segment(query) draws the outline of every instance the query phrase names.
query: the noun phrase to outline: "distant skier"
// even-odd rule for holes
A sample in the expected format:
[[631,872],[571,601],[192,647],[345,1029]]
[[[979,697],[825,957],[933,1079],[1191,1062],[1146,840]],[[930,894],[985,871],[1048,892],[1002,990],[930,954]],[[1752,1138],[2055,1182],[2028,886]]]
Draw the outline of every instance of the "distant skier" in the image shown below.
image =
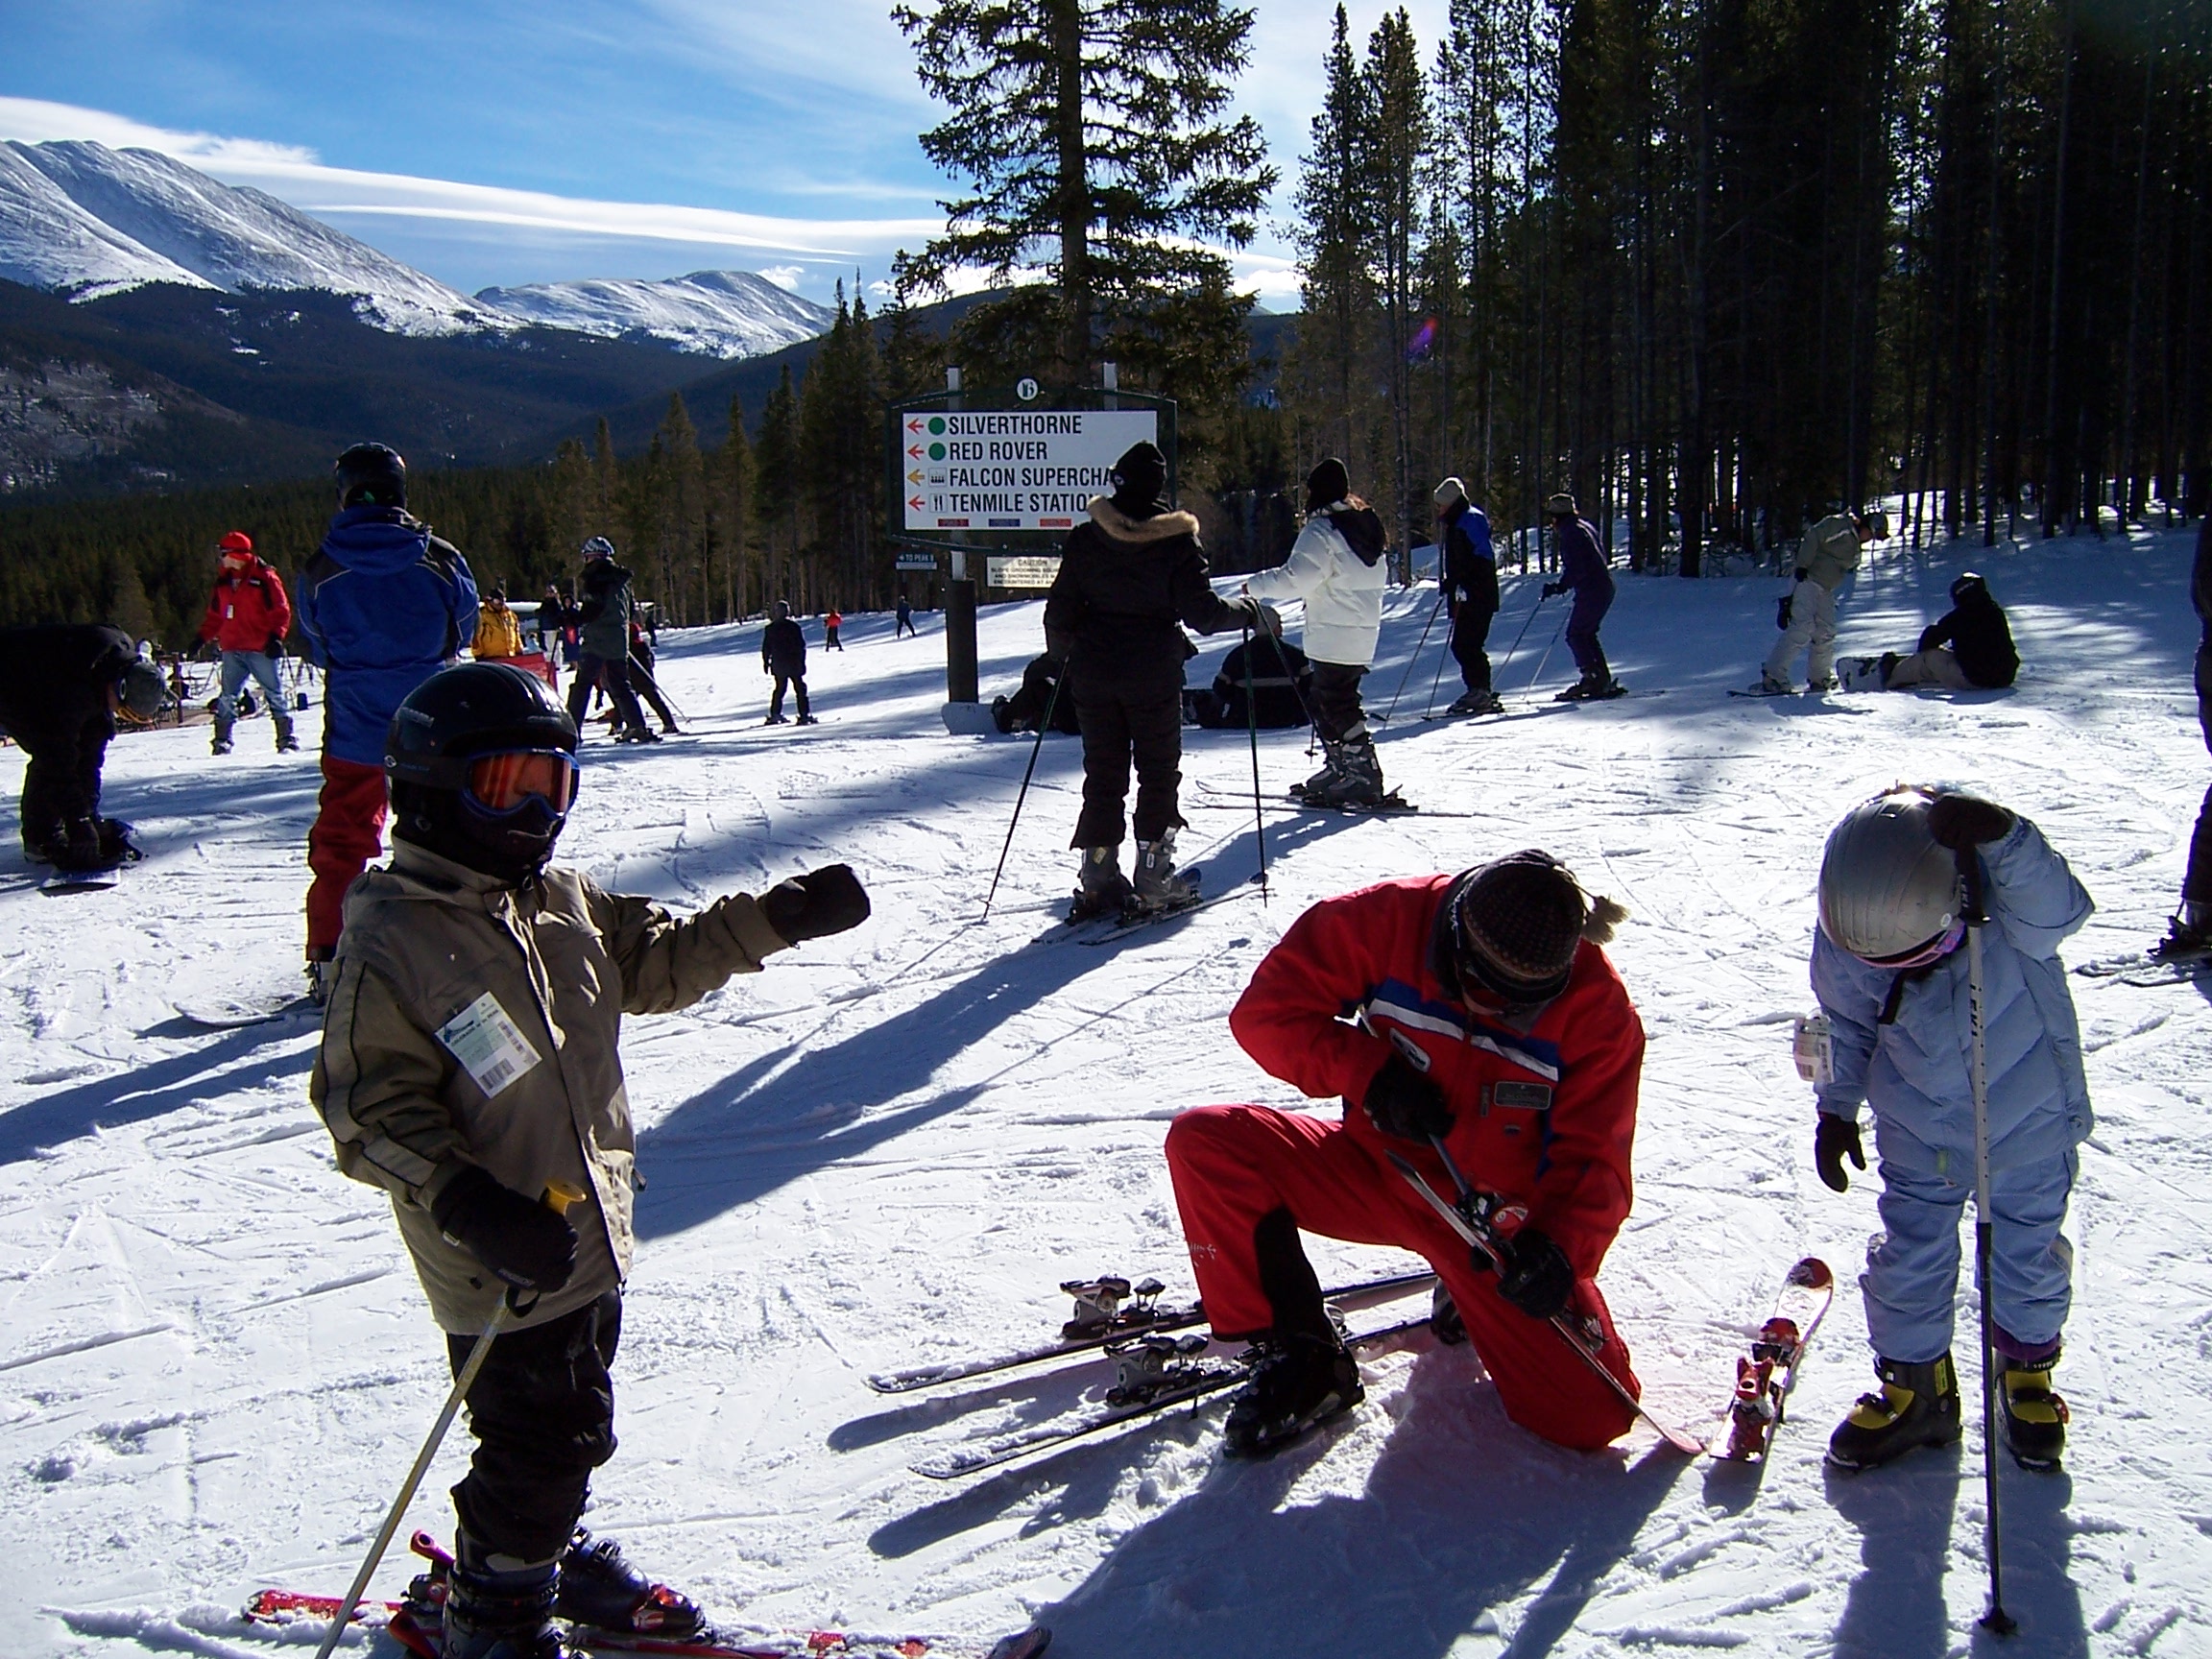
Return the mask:
[[[2161,960],[2180,960],[2212,953],[2212,787],[2208,787],[2192,833],[2179,904],[2166,935],[2151,953]],[[2200,730],[2208,751],[2212,751],[2212,513],[2201,520],[2191,580],[2191,598],[2200,620],[2200,639],[2195,659],[2194,682]]]
[[363,443],[345,451],[333,466],[340,506],[317,553],[300,576],[297,614],[309,658],[326,672],[321,794],[307,844],[312,878],[306,898],[306,958],[310,996],[321,1001],[342,928],[345,893],[381,850],[387,806],[383,761],[384,733],[401,700],[439,668],[455,661],[475,636],[479,594],[463,554],[407,513],[404,459],[386,445]]
[[1290,792],[1311,805],[1372,806],[1386,799],[1382,773],[1360,701],[1360,682],[1372,662],[1380,636],[1382,592],[1388,575],[1382,560],[1387,539],[1381,517],[1352,492],[1345,463],[1331,456],[1313,468],[1307,480],[1305,522],[1285,565],[1251,575],[1244,587],[1254,598],[1277,606],[1295,598],[1306,601],[1301,643],[1312,668],[1311,716],[1324,750],[1324,766]]
[[[445,1659],[557,1659],[565,1652],[550,1618],[678,1640],[700,1627],[699,1608],[638,1573],[613,1543],[576,1531],[593,1470],[613,1454],[612,1377],[633,1249],[634,1130],[618,1046],[621,1016],[681,1010],[785,948],[852,928],[869,915],[869,900],[850,868],[835,864],[780,883],[757,900],[736,893],[682,921],[646,899],[607,894],[579,872],[548,863],[577,789],[576,724],[541,682],[509,665],[482,661],[450,668],[415,689],[389,727],[388,762],[396,824],[393,858],[353,888],[310,1094],[347,1175],[385,1190],[456,1373],[509,1287],[535,1297],[496,1339],[467,1398],[474,1456],[453,1494],[459,1526],[443,1626]],[[556,1180],[588,1194],[563,1215],[540,1200]]]
[[656,680],[657,658],[654,641],[646,629],[634,618],[630,626],[629,672],[637,697],[657,714],[666,734],[677,734],[679,730],[675,717]]
[[1817,1170],[1832,1190],[1847,1190],[1844,1159],[1865,1169],[1857,1115],[1862,1099],[1872,1107],[1883,1188],[1878,1234],[1862,1283],[1880,1391],[1863,1396],[1830,1440],[1829,1461],[1850,1469],[1881,1464],[1918,1445],[1947,1445],[1960,1438],[1960,1401],[1951,1351],[1962,1210],[1974,1185],[1976,1158],[1960,853],[1980,860],[1989,923],[1982,929],[1993,1242],[1992,1298],[2008,1445],[2024,1467],[2056,1468],[2064,1445],[2067,1407],[2049,1387],[2070,1302],[2071,1246],[2060,1234],[2081,1142],[2093,1130],[2077,1022],[2057,945],[2085,923],[2094,905],[2065,862],[2029,820],[1975,796],[1902,787],[1853,808],[1829,835],[1821,867],[1811,981],[1831,1033],[1828,1076],[1818,1079]]
[[[1314,904],[1267,954],[1229,1018],[1233,1035],[1262,1068],[1311,1097],[1343,1096],[1341,1122],[1262,1105],[1212,1105],[1183,1112],[1169,1129],[1165,1151],[1199,1291],[1216,1340],[1258,1342],[1264,1358],[1232,1407],[1225,1432],[1231,1453],[1263,1455],[1364,1397],[1358,1367],[1326,1310],[1299,1231],[1411,1250],[1429,1259],[1441,1280],[1437,1328],[1466,1331],[1508,1417],[1532,1432],[1576,1450],[1605,1446],[1628,1430],[1633,1415],[1548,1322],[1567,1310],[1594,1325],[1603,1364],[1632,1393],[1641,1392],[1595,1279],[1630,1206],[1630,1161],[1645,1036],[1634,1006],[1601,947],[1625,913],[1610,900],[1588,898],[1572,874],[1546,853],[1524,850],[1459,874],[1396,878]],[[1455,1190],[1430,1141],[1439,1137],[1467,1179],[1527,1215],[1507,1240],[1504,1275],[1476,1269],[1469,1249],[1385,1161],[1392,1152],[1418,1167],[1440,1192]]]
[[238,694],[249,677],[265,691],[279,753],[299,750],[289,706],[276,663],[292,622],[292,608],[279,574],[256,556],[250,536],[233,529],[219,541],[220,570],[198,634],[202,640],[214,644],[221,654],[211,752],[218,757],[231,753]]
[[1922,632],[1915,651],[1910,655],[1891,652],[1877,658],[1858,658],[1840,665],[1843,690],[1908,690],[1931,684],[1953,689],[1999,689],[2013,685],[2020,662],[2006,614],[1978,572],[1961,573],[1950,586],[1953,609]]
[[[1190,648],[1178,621],[1206,635],[1241,625],[1265,627],[1271,614],[1256,598],[1225,602],[1212,589],[1195,517],[1165,504],[1166,456],[1142,441],[1125,451],[1111,470],[1114,494],[1091,499],[1087,518],[1070,531],[1043,615],[1046,648],[1071,675],[1083,745],[1083,805],[1070,845],[1081,854],[1080,880],[1070,919],[1140,908],[1157,910],[1190,902],[1196,890],[1173,864],[1174,834],[1183,823],[1179,809],[1183,666]],[[1133,819],[1137,849],[1133,884],[1118,867],[1132,761],[1139,785]]]
[[523,641],[519,620],[508,604],[504,588],[495,587],[481,605],[470,655],[476,660],[503,660],[523,655]]
[[1810,690],[1835,689],[1838,683],[1833,669],[1837,621],[1837,595],[1844,581],[1860,567],[1863,547],[1873,538],[1874,521],[1867,514],[1838,514],[1823,518],[1806,530],[1795,556],[1795,582],[1784,609],[1785,629],[1766,661],[1757,691],[1771,695],[1791,694],[1795,689],[1791,674],[1798,651],[1807,651]]
[[1464,693],[1450,706],[1448,712],[1462,715],[1501,712],[1503,706],[1492,685],[1491,666],[1486,651],[1488,633],[1501,604],[1490,525],[1486,514],[1468,499],[1463,482],[1455,475],[1440,482],[1432,493],[1437,518],[1444,528],[1441,576],[1445,606],[1452,624],[1450,649],[1463,675]]
[[905,595],[902,594],[897,602],[895,627],[895,639],[903,636],[919,637],[913,619],[913,609]]
[[1563,493],[1551,495],[1546,504],[1561,562],[1561,577],[1542,587],[1541,597],[1549,598],[1572,591],[1575,597],[1565,627],[1565,637],[1581,675],[1577,684],[1555,695],[1558,701],[1601,700],[1619,696],[1624,689],[1612,675],[1598,634],[1616,593],[1609,563],[1594,527],[1579,517],[1574,495]]
[[774,603],[774,617],[763,630],[761,640],[763,672],[775,680],[766,725],[786,724],[782,709],[786,687],[796,691],[797,725],[817,724],[811,713],[805,679],[806,663],[806,644],[801,625],[792,617],[789,602],[780,599]]
[[583,544],[585,565],[577,585],[578,657],[568,698],[569,712],[581,730],[593,687],[603,689],[617,712],[616,741],[655,743],[661,738],[647,727],[631,684],[628,668],[634,604],[631,572],[615,562],[613,545],[606,538],[594,536]]
[[1202,727],[1213,729],[1290,729],[1308,724],[1313,674],[1308,659],[1299,646],[1264,631],[1231,648],[1210,686],[1186,693],[1190,715]]
[[840,631],[844,620],[840,612],[833,607],[824,618],[825,636],[824,650],[845,651],[840,637]]
[[18,817],[25,860],[72,873],[101,872],[137,855],[125,823],[99,815],[104,759],[119,708],[147,722],[157,717],[167,703],[166,689],[158,667],[140,659],[129,634],[105,624],[59,624],[0,629],[0,727],[27,756]]

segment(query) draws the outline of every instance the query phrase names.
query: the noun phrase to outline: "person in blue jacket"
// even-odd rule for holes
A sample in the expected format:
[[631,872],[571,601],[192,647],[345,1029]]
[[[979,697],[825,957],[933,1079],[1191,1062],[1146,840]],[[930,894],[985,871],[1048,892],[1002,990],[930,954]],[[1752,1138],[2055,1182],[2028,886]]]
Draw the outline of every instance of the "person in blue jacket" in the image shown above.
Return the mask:
[[1561,563],[1561,576],[1541,589],[1546,599],[1572,590],[1575,596],[1564,635],[1582,678],[1557,696],[1560,701],[1600,700],[1620,695],[1623,688],[1613,677],[1598,636],[1599,627],[1616,595],[1607,559],[1593,526],[1580,518],[1575,497],[1562,492],[1548,498],[1545,511],[1552,523]]
[[1815,1158],[1825,1184],[1846,1190],[1845,1160],[1865,1168],[1857,1116],[1862,1099],[1872,1107],[1883,1190],[1878,1204],[1885,1231],[1871,1243],[1862,1286],[1881,1391],[1863,1396],[1831,1438],[1829,1461],[1849,1470],[1874,1466],[1920,1445],[1950,1445],[1960,1436],[1960,1396],[1951,1353],[1962,1211],[1976,1179],[1970,981],[1960,858],[1978,858],[1987,922],[1981,927],[1994,1347],[2002,1358],[2005,1431],[2015,1459],[2032,1470],[2058,1467],[2069,1409],[2050,1386],[2071,1301],[2071,1246],[2061,1232],[2081,1142],[2093,1127],[2076,1016],[2056,948],[2093,913],[2091,898],[2030,820],[1970,794],[1903,786],[1853,808],[1827,838],[1811,978],[1829,1029],[1829,1061],[1815,1068],[1819,1111]]
[[347,449],[333,467],[341,504],[319,549],[299,579],[295,613],[310,660],[325,671],[323,784],[307,848],[312,879],[306,902],[306,957],[311,996],[318,1000],[340,936],[345,894],[380,852],[387,810],[384,765],[387,732],[401,702],[427,678],[457,659],[475,637],[479,594],[463,554],[407,513],[404,459],[386,445],[366,443]]
[[1460,669],[1465,691],[1447,710],[1455,715],[1500,712],[1503,707],[1494,689],[1486,645],[1488,634],[1501,604],[1490,524],[1485,512],[1469,501],[1463,481],[1454,476],[1445,478],[1432,492],[1432,501],[1443,531],[1442,582],[1447,613],[1452,622],[1450,649]]

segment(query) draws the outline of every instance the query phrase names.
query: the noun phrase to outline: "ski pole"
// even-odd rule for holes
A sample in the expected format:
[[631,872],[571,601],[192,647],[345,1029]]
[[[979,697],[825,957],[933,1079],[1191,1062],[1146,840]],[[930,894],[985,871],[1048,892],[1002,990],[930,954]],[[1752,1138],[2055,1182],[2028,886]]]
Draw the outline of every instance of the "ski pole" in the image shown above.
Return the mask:
[[[477,1338],[437,1419],[372,1544],[371,1549],[328,1629],[315,1659],[328,1659],[352,1619],[369,1583],[463,1401],[482,1368],[494,1340],[511,1317],[526,1314],[538,1302],[535,1294],[524,1304],[511,1286]],[[581,1190],[561,1181],[548,1185],[541,1201],[560,1214],[587,1196]]]
[[1451,656],[1448,642],[1447,648],[1440,652],[1435,670],[1432,676],[1431,687],[1424,712],[1425,721],[1432,713],[1434,699],[1440,683],[1443,664]]
[[1992,1233],[1985,1059],[1983,929],[1987,921],[1980,858],[1972,844],[1958,850],[1958,863],[1963,885],[1968,946],[1971,1073],[1975,1129],[1976,1194],[1975,1248],[1980,1308],[1981,1378],[1989,1588],[1989,1606],[1979,1623],[1996,1635],[2006,1635],[2018,1627],[2002,1604],[1999,1497],[1995,1444],[1994,1323],[1991,1303]]
[[1381,717],[1382,723],[1387,723],[1395,709],[1396,705],[1426,643],[1437,615],[1442,611],[1445,601],[1445,592],[1440,582],[1437,600],[1426,623],[1415,651],[1409,659],[1399,687],[1394,693],[1389,707]]
[[1567,618],[1563,615],[1559,627],[1540,657],[1536,670],[1532,673],[1524,692],[1525,698],[1532,694],[1534,686],[1540,679],[1551,654],[1563,633]]
[[1502,675],[1512,660],[1535,616],[1545,601],[1540,590],[1538,600],[1527,616],[1511,646],[1507,650],[1498,666],[1497,673]]
[[[1256,835],[1259,862],[1259,881],[1263,907],[1268,900],[1267,871],[1263,814],[1262,805],[1255,693],[1252,671],[1252,648],[1255,637],[1249,626],[1244,632],[1244,687],[1246,695],[1248,733],[1250,743],[1255,808]],[[1278,667],[1286,667],[1277,650]]]
[[1060,675],[1056,678],[1036,735],[994,876],[979,921],[987,919],[1003,869],[1022,805],[1040,755],[1044,736],[1050,728],[1052,715],[1068,672],[1064,665]]

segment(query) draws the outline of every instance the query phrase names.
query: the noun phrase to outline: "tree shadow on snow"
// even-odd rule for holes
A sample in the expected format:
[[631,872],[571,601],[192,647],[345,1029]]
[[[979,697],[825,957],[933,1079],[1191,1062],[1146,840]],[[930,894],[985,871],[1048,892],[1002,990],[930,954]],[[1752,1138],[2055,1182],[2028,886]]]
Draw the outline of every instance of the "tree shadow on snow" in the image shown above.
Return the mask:
[[[1567,1636],[1604,1578],[1691,1464],[1663,1446],[1631,1462],[1621,1453],[1577,1454],[1548,1445],[1510,1424],[1465,1350],[1431,1350],[1418,1358],[1362,1493],[1294,1502],[1293,1490],[1348,1430],[1379,1428],[1377,1403],[1269,1460],[1254,1464],[1214,1460],[1197,1488],[1123,1539],[1080,1588],[1038,1616],[1069,1654],[1204,1653],[1214,1659],[1327,1652],[1334,1659],[1411,1659],[1446,1653],[1471,1630],[1498,1631],[1497,1607],[1527,1599],[1504,1651],[1514,1659],[1540,1659]],[[991,1521],[1043,1489],[1064,1488],[1023,1526],[1024,1535],[1095,1519],[1125,1487],[1130,1442],[1080,1450],[989,1482],[880,1528],[870,1545],[880,1555],[904,1555]],[[1214,1441],[1220,1413],[1177,1414],[1143,1435]]]

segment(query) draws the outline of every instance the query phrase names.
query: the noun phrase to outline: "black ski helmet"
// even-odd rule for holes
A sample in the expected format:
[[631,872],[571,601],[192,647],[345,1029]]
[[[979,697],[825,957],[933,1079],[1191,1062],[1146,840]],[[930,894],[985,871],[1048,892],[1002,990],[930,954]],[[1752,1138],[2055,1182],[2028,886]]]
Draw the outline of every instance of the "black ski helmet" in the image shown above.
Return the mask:
[[395,450],[381,444],[366,443],[352,445],[336,460],[333,470],[340,493],[340,508],[367,505],[388,508],[404,508],[406,500],[406,467],[403,458]]
[[509,812],[493,812],[477,800],[469,786],[472,762],[490,755],[548,751],[572,757],[578,743],[577,727],[568,712],[540,679],[507,664],[478,661],[443,669],[420,685],[400,705],[387,732],[384,765],[396,818],[395,834],[474,870],[514,882],[543,867],[565,824],[567,807],[536,796]]
[[168,689],[159,670],[155,664],[141,658],[132,660],[121,673],[118,687],[118,701],[137,719],[147,722],[156,718],[169,704]]
[[1968,571],[1962,573],[1952,583],[1949,591],[1954,606],[1965,602],[1970,597],[1980,598],[1987,595],[1986,580],[1978,572]]

